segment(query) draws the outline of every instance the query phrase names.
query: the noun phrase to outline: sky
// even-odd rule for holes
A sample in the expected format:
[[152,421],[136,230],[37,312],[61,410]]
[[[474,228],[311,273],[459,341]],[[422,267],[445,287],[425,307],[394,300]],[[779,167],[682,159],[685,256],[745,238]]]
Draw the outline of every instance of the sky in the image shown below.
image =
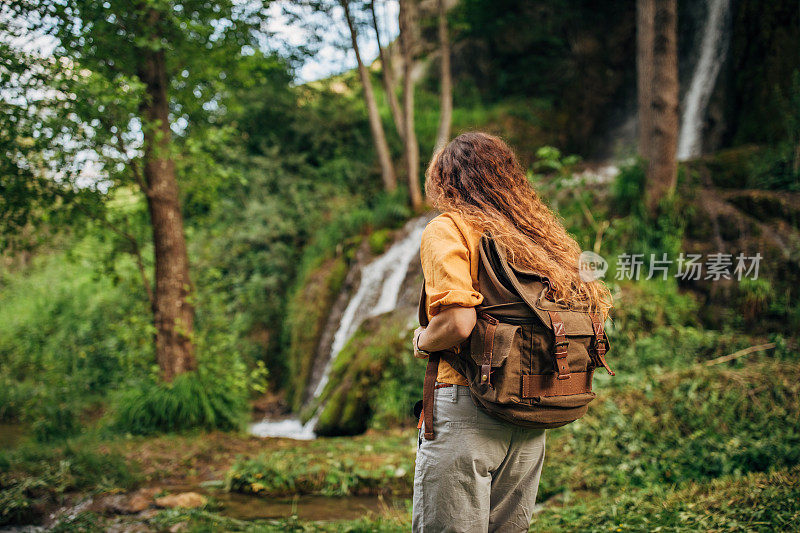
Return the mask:
[[[323,36],[323,43],[316,55],[306,60],[296,73],[300,83],[318,80],[340,72],[354,68],[356,64],[355,56],[349,45],[349,37],[341,8],[336,8],[333,13],[333,20],[326,22],[324,16],[314,15],[309,11],[304,16],[330,28]],[[285,0],[281,0],[270,5],[267,29],[275,34],[275,40],[294,46],[302,45],[310,40],[308,33],[295,24],[291,24],[288,17],[283,13],[284,7],[292,3]],[[376,2],[376,9],[381,35],[381,39],[384,46],[396,38],[398,33],[398,0],[384,0]],[[364,28],[359,34],[359,45],[363,60],[368,64],[378,56],[378,47],[373,31]],[[348,45],[345,51],[341,46],[342,42]]]

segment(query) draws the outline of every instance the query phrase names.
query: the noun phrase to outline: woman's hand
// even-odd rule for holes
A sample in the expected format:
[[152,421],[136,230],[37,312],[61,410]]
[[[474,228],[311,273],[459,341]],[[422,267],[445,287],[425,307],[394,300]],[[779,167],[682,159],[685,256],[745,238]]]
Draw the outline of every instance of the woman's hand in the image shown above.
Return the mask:
[[419,336],[425,331],[426,327],[420,326],[414,331],[412,344],[414,352],[414,356],[418,358],[423,358],[423,359],[428,357],[428,355],[418,351],[417,346],[418,348]]

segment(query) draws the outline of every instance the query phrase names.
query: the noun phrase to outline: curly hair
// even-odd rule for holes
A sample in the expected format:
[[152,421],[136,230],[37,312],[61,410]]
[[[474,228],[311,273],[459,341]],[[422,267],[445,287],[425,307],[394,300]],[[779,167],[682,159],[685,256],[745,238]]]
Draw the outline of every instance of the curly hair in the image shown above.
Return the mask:
[[443,212],[454,212],[484,233],[490,233],[497,243],[505,249],[510,262],[537,272],[549,281],[551,295],[555,301],[578,308],[584,308],[607,315],[612,305],[611,293],[601,280],[586,282],[581,279],[579,272],[580,247],[558,218],[541,200],[531,185],[510,147],[499,138],[482,132],[468,132],[458,136],[435,154],[426,172],[425,192],[433,206]]

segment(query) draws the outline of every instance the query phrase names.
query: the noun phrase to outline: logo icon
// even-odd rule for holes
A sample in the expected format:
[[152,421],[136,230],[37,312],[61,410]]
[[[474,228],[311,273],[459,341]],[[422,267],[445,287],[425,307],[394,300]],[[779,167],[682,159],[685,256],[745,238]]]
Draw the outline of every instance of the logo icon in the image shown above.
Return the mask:
[[578,264],[580,277],[582,281],[587,282],[595,281],[604,277],[608,269],[608,263],[603,257],[596,253],[591,251],[584,251],[580,254]]

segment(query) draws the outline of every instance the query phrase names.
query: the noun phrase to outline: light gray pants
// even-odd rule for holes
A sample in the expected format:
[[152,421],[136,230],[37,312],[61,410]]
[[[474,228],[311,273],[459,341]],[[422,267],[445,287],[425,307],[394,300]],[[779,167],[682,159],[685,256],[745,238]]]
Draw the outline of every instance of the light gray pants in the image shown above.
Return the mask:
[[420,435],[415,467],[412,526],[414,532],[482,532],[491,531],[512,532],[528,530],[533,512],[544,458],[546,430],[523,428],[492,417],[478,408],[469,396],[468,386],[454,386],[436,389],[434,410],[435,440],[424,440],[424,423]]

